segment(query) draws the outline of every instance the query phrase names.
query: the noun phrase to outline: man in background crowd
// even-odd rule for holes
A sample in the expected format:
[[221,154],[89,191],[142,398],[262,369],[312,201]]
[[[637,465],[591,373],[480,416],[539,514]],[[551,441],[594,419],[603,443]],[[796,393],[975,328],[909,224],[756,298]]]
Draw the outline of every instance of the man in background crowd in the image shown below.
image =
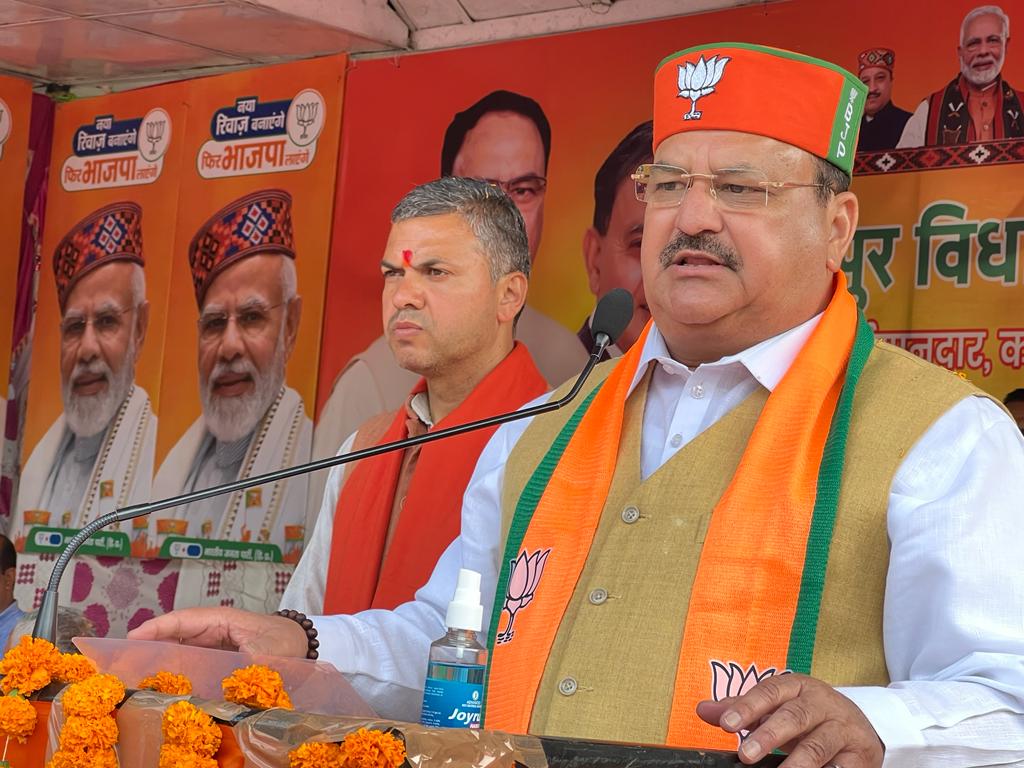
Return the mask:
[[7,640],[18,621],[24,615],[14,597],[14,589],[17,571],[17,555],[14,545],[7,536],[0,534],[0,647],[5,647]]
[[[381,267],[384,278],[382,308],[386,339],[399,366],[420,376],[400,409],[370,419],[342,444],[342,454],[515,410],[548,389],[524,344],[514,341],[514,323],[525,304],[530,266],[527,238],[521,215],[506,195],[487,183],[456,177],[445,177],[413,189],[396,205]],[[428,579],[437,559],[459,532],[461,498],[478,457],[495,428],[490,428],[333,468],[312,538],[282,598],[281,607],[312,614],[328,612],[352,613],[369,608],[392,608],[411,599],[416,589]]]
[[1024,433],[1024,388],[1019,388],[1008,393],[1003,402],[1015,420],[1022,433]]
[[[445,132],[441,153],[440,168],[442,177],[451,175],[484,180],[503,189],[514,201],[525,222],[531,263],[535,260],[541,241],[547,185],[546,177],[551,145],[551,126],[537,101],[516,93],[500,90],[488,94],[454,117]],[[418,378],[413,372],[402,369],[396,362],[384,335],[351,358],[336,380],[315,428],[313,454],[316,459],[334,455],[342,441],[370,417],[400,407]],[[576,375],[585,363],[587,356],[568,329],[527,304],[517,324],[515,336],[527,346],[547,384],[554,386]],[[310,499],[320,499],[327,473],[315,473],[310,480]],[[312,526],[319,504],[311,502],[307,526]]]

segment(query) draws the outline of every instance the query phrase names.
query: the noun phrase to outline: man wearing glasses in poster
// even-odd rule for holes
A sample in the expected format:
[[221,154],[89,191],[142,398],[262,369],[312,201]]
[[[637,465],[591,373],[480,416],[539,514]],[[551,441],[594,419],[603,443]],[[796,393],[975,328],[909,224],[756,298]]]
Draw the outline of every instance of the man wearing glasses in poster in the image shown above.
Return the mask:
[[62,412],[31,453],[20,480],[17,526],[45,525],[76,529],[117,507],[150,499],[157,422],[147,392],[135,382],[136,363],[146,336],[149,314],[145,283],[140,206],[131,202],[118,202],[92,212],[72,228],[54,251],[53,266],[61,316],[59,329]]

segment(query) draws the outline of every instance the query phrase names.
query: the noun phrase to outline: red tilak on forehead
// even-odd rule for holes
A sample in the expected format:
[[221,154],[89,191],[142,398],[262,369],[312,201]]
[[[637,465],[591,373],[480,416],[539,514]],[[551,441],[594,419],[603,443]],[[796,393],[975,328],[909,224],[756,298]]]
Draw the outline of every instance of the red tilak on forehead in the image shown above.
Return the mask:
[[402,257],[406,265],[411,266],[412,260],[412,251],[408,249],[404,249],[402,252]]

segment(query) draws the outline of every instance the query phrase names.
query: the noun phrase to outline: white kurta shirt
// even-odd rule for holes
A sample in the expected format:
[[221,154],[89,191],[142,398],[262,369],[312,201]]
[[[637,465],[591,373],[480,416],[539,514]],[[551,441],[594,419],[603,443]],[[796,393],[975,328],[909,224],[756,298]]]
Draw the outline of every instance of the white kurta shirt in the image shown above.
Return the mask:
[[[890,491],[887,524],[891,547],[884,608],[884,647],[892,685],[839,689],[863,710],[886,747],[884,768],[945,766],[1024,765],[1024,563],[1020,543],[1024,538],[1024,436],[1003,410],[986,398],[968,397],[940,416],[900,464]],[[346,672],[361,694],[383,715],[409,719],[418,714],[429,643],[444,634],[443,617],[461,566],[481,572],[486,618],[491,610],[501,554],[501,491],[506,460],[531,420],[526,419],[500,427],[481,455],[464,498],[461,534],[443,554],[429,582],[417,592],[416,599],[391,611],[372,610],[351,616],[313,617],[321,638],[320,657]],[[641,458],[644,478],[759,387],[774,390],[818,322],[816,318],[736,355],[691,370],[671,359],[663,338],[654,328],[645,343],[633,388],[653,360],[655,366],[643,419]]]
[[[329,472],[319,512],[310,538],[281,598],[280,608],[297,610],[307,615],[323,611],[329,563],[332,549],[335,512],[346,477],[347,465],[339,465],[332,468]],[[429,431],[433,426],[426,392],[420,392],[413,396],[410,402],[410,408]],[[347,437],[335,455],[351,453],[358,430]],[[360,514],[360,510],[350,510],[353,515]]]

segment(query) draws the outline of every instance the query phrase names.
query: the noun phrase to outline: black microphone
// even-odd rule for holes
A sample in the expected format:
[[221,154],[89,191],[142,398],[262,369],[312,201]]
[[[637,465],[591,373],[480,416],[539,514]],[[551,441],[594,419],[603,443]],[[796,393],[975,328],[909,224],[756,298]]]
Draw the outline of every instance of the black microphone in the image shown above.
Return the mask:
[[78,548],[99,530],[113,523],[122,522],[168,508],[312,472],[457,435],[561,409],[576,397],[606,348],[614,342],[630,322],[633,310],[632,295],[627,291],[618,287],[602,297],[596,307],[591,327],[595,341],[589,360],[568,393],[561,398],[526,409],[511,412],[337,456],[330,457],[291,467],[160,500],[132,505],[117,509],[90,522],[72,538],[56,561],[40,606],[33,631],[33,637],[55,642],[59,585],[64,571]]

